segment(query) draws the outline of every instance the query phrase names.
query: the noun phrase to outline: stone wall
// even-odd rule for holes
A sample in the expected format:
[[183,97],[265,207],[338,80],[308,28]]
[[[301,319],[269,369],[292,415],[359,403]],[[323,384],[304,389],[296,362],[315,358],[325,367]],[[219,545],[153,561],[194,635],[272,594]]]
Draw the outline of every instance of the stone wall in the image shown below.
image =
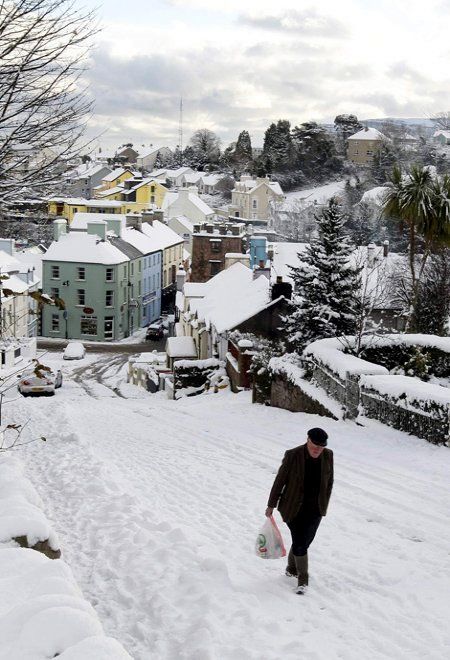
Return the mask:
[[435,444],[447,444],[450,436],[449,411],[443,407],[441,413],[433,417],[428,413],[417,410],[406,409],[392,400],[388,396],[372,392],[361,386],[361,405],[364,416],[375,419],[394,428],[417,436]]
[[271,392],[271,405],[280,408],[295,412],[303,412],[311,414],[315,414],[336,419],[335,415],[318,401],[313,398],[310,394],[302,390],[301,383],[292,383],[283,375],[275,375],[272,383]]

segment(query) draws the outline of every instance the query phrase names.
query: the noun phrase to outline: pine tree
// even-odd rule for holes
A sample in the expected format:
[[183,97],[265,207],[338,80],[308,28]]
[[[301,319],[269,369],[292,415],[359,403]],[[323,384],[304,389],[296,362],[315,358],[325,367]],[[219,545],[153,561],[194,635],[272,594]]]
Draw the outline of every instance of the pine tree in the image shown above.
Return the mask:
[[360,304],[360,269],[353,264],[351,259],[353,248],[345,229],[345,217],[333,198],[316,219],[317,225],[317,235],[312,238],[305,253],[299,255],[300,265],[291,268],[295,292],[290,314],[286,317],[285,326],[288,341],[297,352],[301,352],[307,344],[317,339],[351,334],[355,332],[358,309]]
[[236,143],[235,152],[235,159],[239,162],[248,162],[252,160],[252,149],[250,136],[247,130],[243,130],[239,135]]

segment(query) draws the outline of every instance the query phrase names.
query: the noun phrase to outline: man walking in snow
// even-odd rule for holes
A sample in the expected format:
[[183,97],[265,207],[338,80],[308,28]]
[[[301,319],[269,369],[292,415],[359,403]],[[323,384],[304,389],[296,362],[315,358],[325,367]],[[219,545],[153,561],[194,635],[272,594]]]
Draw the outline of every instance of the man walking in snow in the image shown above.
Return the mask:
[[271,490],[265,515],[270,517],[276,506],[291,532],[292,544],[288,557],[287,576],[297,576],[298,580],[297,594],[303,594],[308,583],[308,549],[314,538],[322,518],[326,513],[333,485],[333,452],[326,448],[328,436],[322,428],[313,428],[308,431],[306,443],[286,452]]

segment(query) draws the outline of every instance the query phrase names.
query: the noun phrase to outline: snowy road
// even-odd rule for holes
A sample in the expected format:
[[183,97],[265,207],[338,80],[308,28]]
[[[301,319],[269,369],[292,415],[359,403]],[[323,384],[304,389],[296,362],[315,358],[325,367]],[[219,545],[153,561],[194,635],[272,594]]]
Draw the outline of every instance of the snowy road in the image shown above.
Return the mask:
[[[306,658],[310,660],[447,659],[450,655],[450,633],[447,626],[450,565],[450,451],[372,423],[366,427],[252,405],[247,393],[210,395],[177,402],[146,393],[123,382],[123,360],[118,356],[88,356],[84,365],[63,365],[72,376],[54,398],[24,399],[10,406],[7,413],[16,421],[32,420],[30,433],[46,435],[47,443],[30,445],[24,452],[31,478],[39,490],[62,541],[63,552],[85,594],[97,610],[107,633],[117,637],[137,660],[270,660]],[[283,561],[263,562],[252,553],[271,484],[285,449],[303,442],[307,428],[321,424],[328,428],[335,453],[336,482],[330,509],[311,549],[311,587],[308,595],[301,598],[292,593],[292,581],[283,576]]]

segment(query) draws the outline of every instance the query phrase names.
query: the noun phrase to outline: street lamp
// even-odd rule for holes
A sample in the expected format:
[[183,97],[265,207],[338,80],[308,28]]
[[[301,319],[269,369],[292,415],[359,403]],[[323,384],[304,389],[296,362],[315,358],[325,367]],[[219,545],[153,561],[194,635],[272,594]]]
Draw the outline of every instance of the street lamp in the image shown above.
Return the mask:
[[[67,309],[64,309],[63,312],[63,318],[65,321],[65,338],[68,339],[68,314]],[[70,281],[68,280],[62,282],[62,286],[66,286],[67,288],[70,284]]]

